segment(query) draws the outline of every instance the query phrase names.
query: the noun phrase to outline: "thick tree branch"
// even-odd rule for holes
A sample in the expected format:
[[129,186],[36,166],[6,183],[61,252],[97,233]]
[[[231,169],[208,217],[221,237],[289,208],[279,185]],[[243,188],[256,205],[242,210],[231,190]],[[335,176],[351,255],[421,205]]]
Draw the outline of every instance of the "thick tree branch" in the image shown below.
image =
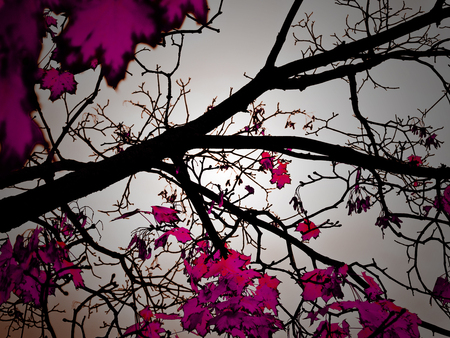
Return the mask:
[[275,62],[285,42],[287,34],[292,24],[293,20],[299,9],[303,1],[304,0],[296,0],[292,6],[289,12],[284,21],[281,29],[277,36],[276,41],[268,57],[266,62],[265,67],[271,67],[275,66]]
[[410,164],[390,159],[376,157],[361,153],[349,148],[337,145],[300,137],[268,136],[261,137],[245,136],[205,136],[193,134],[185,127],[171,129],[158,137],[132,147],[121,153],[100,162],[86,164],[83,168],[45,185],[15,196],[5,198],[0,201],[0,212],[2,216],[2,223],[1,232],[6,232],[21,225],[28,220],[35,218],[62,205],[104,189],[113,184],[129,176],[156,166],[162,159],[175,154],[197,148],[236,149],[262,149],[289,154],[288,148],[310,152],[327,156],[329,161],[350,164],[370,170],[381,170],[396,174],[408,175],[427,178],[450,179],[450,168],[436,168],[411,166]]

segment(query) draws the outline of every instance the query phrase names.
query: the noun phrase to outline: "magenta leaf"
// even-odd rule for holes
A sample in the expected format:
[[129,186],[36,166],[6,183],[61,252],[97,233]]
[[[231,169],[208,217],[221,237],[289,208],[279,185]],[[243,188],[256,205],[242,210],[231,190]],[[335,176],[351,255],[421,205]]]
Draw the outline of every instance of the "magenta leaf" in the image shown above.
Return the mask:
[[140,316],[146,321],[150,321],[153,316],[153,312],[151,310],[149,306],[147,306],[139,312]]
[[8,238],[5,243],[1,246],[0,251],[1,252],[0,257],[0,305],[7,301],[10,297],[11,292],[14,288],[14,284],[12,281],[12,276],[17,268],[16,262],[13,257],[13,249],[11,243]]
[[184,314],[182,320],[182,324],[184,329],[191,331],[196,330],[199,335],[205,336],[209,331],[208,321],[212,318],[211,314],[207,309],[202,307],[199,303],[197,298],[192,298],[188,300],[182,307]]
[[152,212],[154,216],[156,221],[161,224],[162,223],[167,223],[178,222],[179,220],[178,216],[176,214],[179,212],[170,208],[159,206],[152,206]]
[[50,70],[46,70],[41,80],[41,89],[50,89],[51,93],[50,98],[51,101],[54,101],[58,99],[65,93],[75,94],[76,88],[77,83],[74,78],[74,75],[66,71],[56,70],[58,69],[51,68]]
[[442,277],[438,277],[436,281],[432,292],[433,296],[437,298],[444,304],[450,303],[450,284],[448,280]]
[[108,84],[115,88],[124,77],[128,64],[133,58],[136,44],[143,42],[155,47],[160,38],[160,31],[157,25],[157,13],[151,3],[132,0],[113,1],[107,0],[94,0],[87,2],[77,2],[72,5],[72,11],[68,26],[62,34],[62,41],[58,41],[58,61],[61,61],[64,69],[77,69],[76,72],[88,69],[94,59],[98,59],[101,64]]
[[268,152],[264,152],[261,154],[262,158],[260,161],[261,166],[265,169],[272,169],[273,167],[273,157]]
[[365,291],[368,296],[370,300],[375,300],[379,298],[384,292],[382,291],[380,287],[371,276],[367,276],[365,272],[362,272],[362,275],[365,280],[369,285],[369,287],[365,289]]
[[421,157],[419,156],[412,155],[408,157],[408,162],[409,160],[410,165],[415,166],[419,166],[423,164],[422,161]]
[[427,149],[431,149],[431,146],[434,146],[436,149],[441,146],[440,145],[440,143],[443,143],[437,140],[436,139],[437,135],[434,133],[428,137],[425,141],[425,146]]
[[286,167],[288,163],[284,163],[279,160],[278,161],[278,166],[270,171],[272,171],[272,178],[269,183],[275,184],[276,182],[278,189],[282,189],[285,185],[285,184],[289,184],[291,183],[291,179],[289,175],[287,172]]
[[201,24],[206,24],[208,7],[206,0],[163,0],[159,3],[164,13],[163,16],[164,25],[163,30],[168,31],[175,28],[179,28],[183,22],[185,17],[187,13],[192,13]]
[[164,247],[166,243],[169,236],[169,234],[167,231],[166,233],[162,235],[158,238],[155,241],[155,243],[154,248],[156,249],[160,247]]
[[4,175],[23,166],[34,147],[38,144],[47,145],[41,131],[36,123],[31,119],[30,114],[37,106],[37,99],[34,91],[35,77],[37,70],[37,61],[42,47],[41,40],[45,35],[45,27],[42,16],[42,8],[34,1],[28,1],[25,6],[23,2],[13,1],[7,1],[0,8],[0,43],[1,47],[0,60],[1,67],[0,82],[0,101],[2,105],[0,112],[0,142],[1,146],[0,159],[0,175]]
[[276,316],[278,315],[277,308],[276,308],[279,304],[278,300],[279,292],[277,288],[280,282],[276,277],[272,277],[264,273],[264,276],[258,279],[259,284],[256,289],[255,299],[261,301],[261,307],[265,307],[273,312]]
[[408,310],[400,307],[388,300],[382,300],[375,302],[364,302],[356,300],[358,301],[354,301],[340,302],[339,304],[344,311],[355,307],[359,313],[359,320],[363,327],[363,329],[357,337],[367,337],[374,332],[380,327],[384,325],[382,332],[387,336],[392,337],[408,337],[419,338],[420,336],[418,326],[421,322],[417,315],[408,311]]
[[330,267],[326,269],[316,269],[306,273],[301,277],[300,282],[304,288],[302,295],[303,299],[307,301],[313,301],[320,297],[326,302],[333,297],[338,298],[342,298],[343,294],[340,286],[346,274],[347,270],[345,266],[338,268]]
[[188,229],[184,228],[175,228],[173,229],[168,231],[157,239],[155,241],[155,249],[161,246],[164,246],[167,240],[168,236],[172,235],[176,237],[177,240],[182,243],[185,243],[191,240],[192,240],[192,238]]
[[298,231],[302,233],[302,240],[304,241],[308,240],[312,238],[316,238],[319,236],[320,232],[319,228],[317,228],[315,224],[309,220],[305,219],[303,223],[299,223],[298,228],[297,226],[296,231]]
[[247,320],[251,320],[253,318],[243,312],[237,311],[225,310],[210,320],[210,325],[214,325],[216,326],[215,330],[220,334],[227,332],[232,328],[237,328],[241,327],[243,321]]
[[245,188],[248,192],[250,194],[254,194],[254,188],[248,185],[246,186],[245,187]]
[[141,322],[139,323],[134,324],[127,328],[124,334],[125,336],[132,333],[139,331],[141,327],[142,323]]
[[72,274],[72,279],[74,283],[75,287],[84,287],[84,282],[82,277],[81,274],[82,271],[78,268],[71,268],[75,266],[74,265],[73,263],[63,259],[61,264],[60,266],[60,270],[58,271],[58,275],[61,276],[68,274]]
[[155,244],[154,248],[157,249],[157,248],[165,246],[166,243],[169,236],[171,235],[175,236],[178,241],[184,243],[188,241],[192,240],[189,229],[184,228],[175,228],[173,229],[168,231],[155,240]]
[[[331,323],[331,324],[327,321],[322,321],[319,325],[313,337],[314,338],[342,338],[349,337],[349,324],[348,324],[345,319],[342,323],[342,327],[337,323]],[[360,338],[359,336],[358,334],[358,338]]]
[[177,314],[169,314],[161,313],[158,313],[154,314],[155,318],[167,320],[174,320],[181,319],[181,317]]
[[0,75],[0,102],[2,102],[2,107],[0,110],[0,142],[1,146],[0,159],[0,176],[22,167],[26,162],[30,154],[36,145],[40,144],[45,145],[47,144],[38,125],[31,119],[30,114],[35,108],[28,102],[33,102],[30,96],[29,90],[19,74],[7,72],[8,74],[4,76]]

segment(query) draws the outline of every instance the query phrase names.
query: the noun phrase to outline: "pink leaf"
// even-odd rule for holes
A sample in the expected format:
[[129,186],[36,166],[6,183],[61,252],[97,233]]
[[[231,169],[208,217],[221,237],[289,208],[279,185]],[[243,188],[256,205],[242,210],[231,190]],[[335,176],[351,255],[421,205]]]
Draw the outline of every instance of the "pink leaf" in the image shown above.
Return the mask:
[[412,155],[408,157],[408,158],[410,165],[417,166],[419,166],[423,164],[422,161],[421,157],[419,156]]
[[168,31],[175,28],[179,28],[183,22],[185,17],[187,13],[192,13],[201,24],[206,24],[207,18],[207,14],[208,8],[206,0],[163,0],[159,3],[164,12],[163,16],[164,26],[164,30]]
[[273,167],[273,157],[268,152],[264,152],[261,154],[262,158],[260,161],[261,166],[265,169],[272,169]]
[[320,233],[320,229],[316,227],[314,223],[310,221],[305,219],[303,223],[299,223],[298,228],[297,226],[296,231],[298,231],[302,233],[302,240],[304,241],[308,240],[312,238],[316,238],[318,237]]
[[290,184],[291,182],[290,176],[287,173],[286,167],[288,163],[284,163],[280,161],[277,162],[279,163],[277,167],[277,168],[271,170],[272,172],[272,178],[269,182],[273,184],[276,183],[278,189],[282,189],[283,188],[285,184]]
[[2,105],[0,112],[0,176],[22,167],[36,144],[47,145],[41,131],[38,126],[30,117],[30,113],[37,108],[37,99],[34,90],[35,78],[37,71],[37,61],[42,47],[41,40],[45,35],[45,28],[42,18],[42,8],[39,1],[28,1],[25,6],[22,1],[6,1],[0,9],[0,30],[1,34],[0,43],[1,47],[0,60],[1,67],[0,82],[0,101]]
[[254,194],[254,188],[248,185],[246,186],[245,187],[245,188],[248,192],[250,194]]
[[140,330],[141,324],[142,323],[137,323],[135,324],[134,324],[127,328],[124,334],[125,336],[129,334],[133,333],[139,330]]
[[444,191],[442,199],[443,208],[445,212],[449,215],[450,215],[450,184],[449,187],[448,185]]
[[54,101],[58,99],[65,93],[75,94],[76,88],[77,83],[74,78],[74,75],[68,72],[62,72],[59,70],[52,68],[46,71],[41,81],[41,89],[51,89],[50,101]]
[[275,315],[278,315],[277,308],[276,308],[279,304],[278,299],[279,293],[277,289],[280,282],[276,277],[272,277],[266,274],[259,279],[259,284],[256,290],[255,298],[261,301],[262,305],[268,309],[273,311]]
[[170,314],[158,313],[154,315],[156,316],[155,317],[159,319],[170,320],[182,319],[181,318],[178,314]]
[[370,300],[375,300],[380,297],[377,297],[383,294],[383,292],[380,287],[371,276],[367,276],[365,272],[361,272],[363,277],[370,286],[367,288],[365,290]]
[[154,250],[155,248],[155,250],[160,247],[164,247],[170,234],[167,232],[165,233],[155,240]]
[[435,283],[432,294],[435,297],[442,301],[443,305],[444,304],[450,303],[450,284],[448,280],[444,278],[440,277],[438,277]]
[[45,145],[47,144],[38,125],[31,119],[30,114],[34,109],[31,103],[33,96],[30,97],[29,90],[19,74],[14,73],[4,76],[0,76],[0,102],[2,102],[2,107],[0,110],[0,142],[1,146],[0,159],[0,176],[17,169],[21,168],[26,162],[28,157],[36,145],[40,144]]
[[84,70],[90,67],[93,60],[98,59],[102,66],[108,84],[114,87],[124,78],[128,64],[133,58],[136,44],[143,42],[153,46],[160,40],[160,30],[157,24],[157,14],[152,3],[133,0],[94,0],[87,2],[77,2],[72,5],[72,14],[67,27],[62,34],[63,41],[59,41],[59,56],[64,68],[74,67],[80,70]]
[[327,321],[322,321],[319,325],[313,337],[314,338],[342,338],[349,337],[349,324],[344,320],[342,323],[342,327],[337,323],[331,323],[331,324]]
[[175,228],[167,232],[171,235],[175,236],[178,241],[182,243],[185,243],[191,240],[192,240],[189,229],[183,228]]
[[162,223],[167,223],[176,222],[180,220],[176,214],[179,212],[170,208],[159,206],[152,206],[153,214],[155,218],[156,221],[161,224]]
[[209,311],[199,305],[197,298],[192,298],[187,301],[182,307],[184,313],[181,323],[182,321],[183,328],[190,331],[196,330],[199,335],[204,336],[209,332],[209,327],[208,322],[212,317]]
[[146,321],[150,321],[153,316],[153,312],[151,310],[149,306],[146,306],[146,307],[139,312],[139,313],[144,320]]
[[74,264],[64,259],[63,261],[62,259],[61,269],[65,269],[57,273],[60,276],[62,276],[70,273],[72,275],[72,279],[74,283],[75,287],[84,287],[84,282],[82,277],[81,276],[81,271],[79,268],[75,268],[71,269],[74,265]]

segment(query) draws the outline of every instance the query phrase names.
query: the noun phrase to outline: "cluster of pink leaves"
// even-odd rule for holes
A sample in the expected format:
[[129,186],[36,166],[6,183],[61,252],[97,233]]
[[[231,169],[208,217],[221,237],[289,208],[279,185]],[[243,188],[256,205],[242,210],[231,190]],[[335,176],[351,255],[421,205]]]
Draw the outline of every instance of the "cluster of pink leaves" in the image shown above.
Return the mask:
[[[154,47],[160,42],[164,33],[180,27],[188,13],[192,13],[201,25],[206,23],[208,8],[206,0],[168,0],[156,1],[122,0],[113,1],[109,0],[74,1],[52,0],[22,0],[20,1],[0,1],[0,49],[4,52],[0,53],[0,100],[3,106],[0,112],[0,175],[4,175],[22,166],[33,149],[37,144],[47,145],[39,126],[30,118],[30,113],[37,109],[38,102],[34,89],[34,84],[40,82],[42,88],[51,90],[51,101],[57,100],[64,92],[75,93],[76,83],[72,75],[101,64],[103,73],[108,84],[115,87],[124,79],[129,62],[133,59],[136,45],[142,42]],[[61,69],[38,70],[38,60],[42,46],[42,41],[48,31],[57,46],[52,57],[61,64]],[[44,9],[50,9],[56,13],[65,13],[69,18],[69,22],[60,35],[56,35],[50,28],[57,25],[56,19],[44,14]]]
[[42,303],[42,299],[47,295],[54,295],[57,280],[63,276],[70,275],[73,282],[76,287],[83,287],[84,283],[81,274],[81,270],[75,266],[69,259],[69,252],[64,242],[57,241],[53,239],[44,244],[40,243],[40,234],[43,228],[37,228],[32,231],[32,235],[25,241],[23,235],[18,235],[13,248],[9,239],[0,247],[0,305],[7,301],[10,297],[12,291],[26,303],[33,302],[35,306],[40,307]]
[[[196,295],[187,301],[180,307],[183,311],[182,326],[189,331],[195,331],[202,337],[212,331],[221,334],[225,332],[235,337],[269,337],[275,332],[283,328],[281,321],[276,318],[279,293],[277,289],[279,280],[266,274],[262,275],[258,272],[249,268],[250,258],[231,249],[227,258],[220,257],[218,252],[212,256],[210,252],[208,242],[204,241],[197,244],[194,255],[191,259],[186,258],[184,262],[186,273],[189,277],[191,286]],[[208,281],[202,280],[212,279]]]
[[290,184],[291,180],[290,176],[287,172],[286,166],[287,168],[288,163],[283,161],[279,159],[277,161],[277,167],[274,166],[274,156],[267,152],[263,152],[261,155],[262,159],[259,161],[261,165],[264,170],[268,170],[272,173],[272,177],[269,183],[276,184],[278,189],[282,189],[286,184]]
[[[399,307],[389,300],[381,299],[383,291],[373,278],[362,271],[362,276],[369,286],[364,290],[367,300],[345,301],[338,301],[325,306],[315,312],[311,312],[306,316],[311,320],[311,324],[318,319],[318,315],[325,316],[330,310],[337,311],[341,311],[357,310],[359,314],[359,321],[362,327],[358,334],[358,338],[365,338],[370,336],[376,332],[383,333],[390,337],[398,337],[402,338],[411,337],[419,337],[418,324],[422,323],[416,315],[403,308]],[[338,268],[332,267],[325,269],[316,269],[303,275],[300,280],[303,287],[303,291],[302,296],[304,300],[311,301],[315,301],[319,298],[322,298],[326,304],[332,297],[342,299],[343,295],[341,287],[346,280],[348,269],[347,264]],[[349,329],[349,324],[344,320],[341,325],[324,320],[319,324],[314,337],[326,337],[341,338],[350,336]]]

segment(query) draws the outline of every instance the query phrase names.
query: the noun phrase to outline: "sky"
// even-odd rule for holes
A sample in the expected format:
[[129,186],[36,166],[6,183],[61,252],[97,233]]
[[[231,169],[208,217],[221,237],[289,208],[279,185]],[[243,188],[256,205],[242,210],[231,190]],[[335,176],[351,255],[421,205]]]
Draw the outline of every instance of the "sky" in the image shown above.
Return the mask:
[[[189,109],[192,118],[201,115],[216,97],[218,103],[228,97],[230,90],[236,91],[249,81],[244,74],[252,77],[262,68],[292,1],[225,0],[221,15],[213,24],[221,33],[206,30],[201,34],[186,36],[181,65],[175,77],[186,82],[190,79]],[[320,252],[348,263],[355,261],[370,263],[373,257],[382,266],[386,266],[394,275],[405,279],[408,266],[404,247],[394,244],[395,238],[388,232],[384,238],[379,228],[374,225],[379,209],[375,208],[364,214],[347,217],[347,210],[341,208],[330,212],[327,216],[342,223],[343,227],[324,231],[317,240],[312,240],[309,245]],[[402,116],[418,114],[418,109],[426,109],[441,92],[439,81],[423,68],[413,68],[406,62],[390,62],[373,72],[374,79],[389,86],[401,86],[399,90],[374,89],[372,84],[365,84],[359,95],[362,114],[382,122],[396,115]],[[267,113],[275,111],[278,103],[282,111],[300,109],[318,117],[327,118],[334,113],[340,114],[334,125],[338,129],[348,130],[357,126],[352,115],[348,85],[344,80],[335,80],[330,83],[309,88],[303,92],[270,91],[256,100],[264,102]],[[155,92],[156,84],[152,75],[141,76],[136,65],[130,64],[130,73],[115,91],[102,84],[96,103],[102,106],[109,102],[106,113],[129,126],[142,124],[141,111],[127,101],[146,102],[144,95],[132,94],[142,82],[150,92]],[[142,220],[109,222],[112,218],[96,210],[109,210],[123,191],[124,182],[119,182],[100,193],[88,196],[78,201],[79,205],[90,205],[96,217],[104,222],[101,243],[107,243],[111,248],[126,247],[131,239],[130,231],[146,223]],[[351,13],[329,1],[311,1],[304,1],[294,23],[312,12],[316,32],[323,35],[325,45],[331,48],[330,35],[335,32],[342,35],[346,16]],[[288,203],[292,197],[299,181],[304,181],[314,171],[329,172],[330,164],[295,160],[288,166],[293,184],[271,194],[271,200],[276,201],[273,209],[279,216],[292,214],[292,208]],[[449,327],[449,321],[430,305],[428,297],[411,297],[410,293],[387,282],[389,294],[397,303],[432,323]],[[162,204],[158,193],[165,187],[165,183],[148,174],[138,174],[132,184],[132,199],[135,208],[149,210],[149,206]],[[340,188],[330,183],[323,184],[302,190],[302,197],[308,210],[318,210],[340,194]],[[420,263],[425,273],[425,282],[431,289],[437,276],[443,273],[442,268],[434,263],[434,258],[441,253],[428,245],[423,247],[423,259]],[[65,118],[61,100],[51,104],[45,102],[50,92],[38,90],[41,104],[51,126],[56,130],[64,124]],[[142,58],[150,68],[157,64],[169,70],[175,63],[176,49],[157,47]],[[295,45],[292,33],[302,37],[300,28],[293,28],[278,59],[278,66],[301,57],[302,44]],[[68,96],[69,104],[74,105],[94,88],[97,69],[77,77],[79,83],[76,97]],[[285,120],[281,119],[266,126],[268,133],[275,135],[292,135],[305,136],[305,131],[300,128],[306,121],[304,116],[295,118],[298,127],[294,130],[284,129]],[[427,122],[436,127],[449,127],[448,106],[439,103],[429,114]],[[62,151],[79,160],[85,160],[91,151],[80,143],[67,139],[62,146]],[[300,296],[291,294],[290,281],[284,280],[281,289],[281,302],[292,309]],[[445,144],[429,162],[433,165],[450,162]],[[332,143],[343,143],[344,138],[325,132],[311,137]],[[280,242],[274,237],[263,244],[267,247],[267,258],[275,256]],[[414,233],[420,225],[411,222],[402,224],[402,231]],[[448,143],[450,139],[446,131],[440,131],[439,139]],[[245,116],[237,116],[236,128],[246,123]],[[400,210],[404,207],[404,202],[398,198],[393,205]],[[219,2],[211,0],[209,3],[213,13]],[[184,119],[184,111],[176,111],[175,118]],[[14,233],[22,233],[30,224],[18,228]],[[306,257],[297,252],[299,259],[309,263]],[[429,1],[422,1],[424,9],[431,6]],[[255,206],[262,202],[255,196]],[[430,332],[424,331],[424,337],[431,336]],[[409,3],[415,6],[421,2],[414,1]],[[211,180],[218,179],[211,174]]]

